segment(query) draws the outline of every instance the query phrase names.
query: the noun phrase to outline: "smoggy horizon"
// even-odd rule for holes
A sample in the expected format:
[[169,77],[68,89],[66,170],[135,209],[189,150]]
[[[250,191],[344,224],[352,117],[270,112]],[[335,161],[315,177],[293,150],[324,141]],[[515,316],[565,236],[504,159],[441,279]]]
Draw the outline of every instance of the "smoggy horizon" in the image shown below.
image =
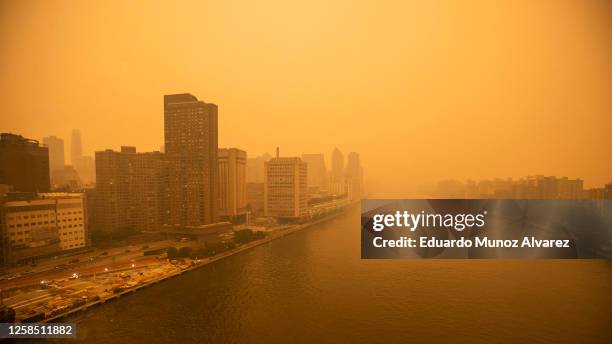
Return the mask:
[[70,161],[70,136],[72,129],[80,129],[84,155],[93,155],[94,151],[135,145],[139,151],[159,150],[163,143],[163,94],[188,93],[219,106],[219,147],[238,147],[253,157],[280,148],[282,156],[298,156],[304,153],[324,153],[329,168],[331,151],[337,146],[345,155],[352,150],[360,153],[366,179],[375,183],[379,189],[411,194],[422,185],[448,179],[518,178],[538,174],[584,178],[586,187],[600,186],[612,180],[609,167],[612,92],[612,13],[609,1],[471,2],[469,6],[448,1],[380,4],[350,1],[291,4],[280,1],[249,3],[183,1],[140,4],[110,1],[93,5],[84,3],[20,1],[0,3],[0,42],[4,43],[0,63],[0,100],[4,106],[0,121],[0,132],[11,132],[35,139],[55,135],[65,140],[66,162]]

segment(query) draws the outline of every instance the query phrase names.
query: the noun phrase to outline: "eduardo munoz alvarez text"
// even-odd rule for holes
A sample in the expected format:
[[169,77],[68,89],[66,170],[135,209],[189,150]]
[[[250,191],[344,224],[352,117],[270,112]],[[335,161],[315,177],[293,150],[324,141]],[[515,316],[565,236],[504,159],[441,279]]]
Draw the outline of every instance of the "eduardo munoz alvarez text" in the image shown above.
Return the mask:
[[[376,235],[372,243],[375,248],[395,247],[400,248],[433,248],[440,247],[447,248],[452,247],[467,248],[476,247],[499,248],[518,248],[522,247],[533,248],[570,248],[569,240],[561,239],[537,239],[533,236],[520,239],[491,239],[484,237],[449,239],[438,239],[434,237],[422,236],[417,239],[403,236],[398,239],[389,240]],[[427,214],[423,211],[418,214],[398,211],[394,214],[377,214],[373,216],[372,229],[378,233],[388,227],[400,227],[405,228],[413,232],[420,228],[435,227],[452,228],[459,232],[467,228],[481,229],[485,224],[486,211],[478,214]]]

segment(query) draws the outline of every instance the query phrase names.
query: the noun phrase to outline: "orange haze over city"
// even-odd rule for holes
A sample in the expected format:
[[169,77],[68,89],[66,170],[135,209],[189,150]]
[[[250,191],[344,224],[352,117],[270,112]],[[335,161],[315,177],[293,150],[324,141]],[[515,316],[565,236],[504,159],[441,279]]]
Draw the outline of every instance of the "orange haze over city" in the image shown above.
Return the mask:
[[380,191],[411,195],[424,185],[451,178],[462,180],[542,174],[585,179],[585,187],[600,186],[612,180],[610,158],[612,145],[612,7],[609,1],[319,1],[294,2],[266,1],[97,1],[4,1],[0,3],[0,104],[0,132],[11,132],[39,140],[51,134],[63,138],[69,148],[71,130],[81,130],[84,154],[125,145],[136,146],[139,151],[159,150],[163,143],[163,94],[188,92],[219,107],[219,146],[245,149],[250,158],[279,148],[282,156],[296,156],[306,153],[325,153],[329,169],[332,148],[360,152],[367,182]]

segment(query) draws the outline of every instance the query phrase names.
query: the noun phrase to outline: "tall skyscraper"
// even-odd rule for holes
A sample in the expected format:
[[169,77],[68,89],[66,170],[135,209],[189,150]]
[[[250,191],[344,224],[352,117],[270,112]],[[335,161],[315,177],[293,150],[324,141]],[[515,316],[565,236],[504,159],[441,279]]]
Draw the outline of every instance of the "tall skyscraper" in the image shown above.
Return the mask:
[[164,122],[165,148],[169,171],[169,225],[196,226],[218,222],[219,194],[218,167],[218,110],[217,105],[200,101],[194,96],[190,94],[164,95]]
[[298,218],[307,215],[307,164],[298,157],[279,157],[277,152],[277,157],[272,159],[265,163],[264,202],[264,206],[265,216],[280,218]]
[[43,137],[43,144],[47,146],[49,151],[49,160],[50,170],[53,175],[53,171],[63,171],[65,164],[64,140],[55,136]]
[[346,182],[345,175],[344,160],[344,156],[338,148],[334,148],[332,155],[332,167],[328,190],[331,194],[338,195],[343,195],[347,194],[348,187]]
[[49,191],[50,187],[49,160],[49,155],[48,148],[40,146],[38,141],[24,138],[23,136],[3,132],[0,136],[0,184],[9,185],[14,191],[33,192],[44,192]]
[[111,231],[129,228],[141,231],[155,231],[160,229],[164,222],[165,210],[165,172],[163,154],[158,152],[137,153],[135,147],[124,147],[119,152],[108,150],[96,152],[96,176],[97,182],[94,194],[94,203],[91,216],[93,231]]
[[218,152],[219,169],[220,199],[220,216],[224,217],[231,220],[244,216],[246,213],[246,165],[247,153],[242,150],[234,148],[221,148]]
[[77,167],[80,163],[82,156],[82,143],[81,138],[80,131],[76,129],[75,128],[72,132],[71,139],[71,163],[74,167],[78,169]]
[[82,141],[80,131],[75,128],[72,132],[71,141],[71,164],[78,173],[81,179],[84,184],[89,184],[95,182],[95,159],[91,156],[83,156],[82,147]]
[[307,164],[308,186],[311,187],[315,187],[321,189],[326,188],[327,180],[325,162],[323,154],[302,154],[302,160]]
[[332,153],[332,179],[338,181],[342,180],[344,176],[344,156],[338,148],[334,148],[334,149]]

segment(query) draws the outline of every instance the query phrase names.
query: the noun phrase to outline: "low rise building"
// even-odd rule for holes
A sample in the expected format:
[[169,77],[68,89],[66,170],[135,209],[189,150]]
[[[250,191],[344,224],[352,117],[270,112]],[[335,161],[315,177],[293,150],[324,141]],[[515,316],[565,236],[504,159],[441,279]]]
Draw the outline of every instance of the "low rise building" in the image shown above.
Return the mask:
[[13,193],[5,196],[0,207],[2,246],[2,253],[3,263],[10,264],[36,260],[42,258],[65,253],[72,250],[82,249],[88,246],[86,206],[84,195],[80,193]]

